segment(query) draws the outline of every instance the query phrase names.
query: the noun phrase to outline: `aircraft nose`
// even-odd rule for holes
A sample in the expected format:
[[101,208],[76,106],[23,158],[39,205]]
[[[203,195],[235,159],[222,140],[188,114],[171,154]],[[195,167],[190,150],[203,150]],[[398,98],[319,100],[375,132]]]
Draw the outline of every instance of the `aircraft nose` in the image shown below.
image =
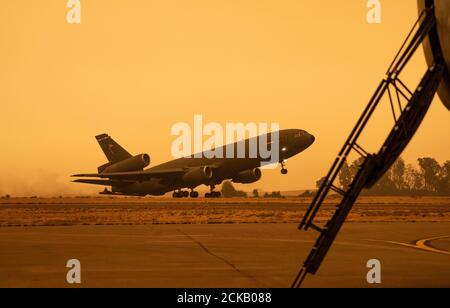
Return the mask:
[[308,134],[308,138],[310,142],[310,146],[311,145],[315,142],[315,138],[312,134]]

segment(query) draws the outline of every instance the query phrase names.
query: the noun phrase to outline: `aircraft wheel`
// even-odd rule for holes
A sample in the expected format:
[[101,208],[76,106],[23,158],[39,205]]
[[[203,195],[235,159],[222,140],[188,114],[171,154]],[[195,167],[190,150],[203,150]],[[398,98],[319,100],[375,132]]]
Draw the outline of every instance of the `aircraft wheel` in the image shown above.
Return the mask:
[[190,197],[193,198],[198,198],[199,197],[199,193],[195,191],[191,191],[193,192],[190,192]]
[[211,194],[209,193],[205,193],[205,198],[211,198]]
[[186,198],[189,197],[189,192],[187,191],[183,191],[182,193],[182,197]]
[[286,169],[282,169],[281,172],[281,174],[286,175],[288,174],[288,170]]

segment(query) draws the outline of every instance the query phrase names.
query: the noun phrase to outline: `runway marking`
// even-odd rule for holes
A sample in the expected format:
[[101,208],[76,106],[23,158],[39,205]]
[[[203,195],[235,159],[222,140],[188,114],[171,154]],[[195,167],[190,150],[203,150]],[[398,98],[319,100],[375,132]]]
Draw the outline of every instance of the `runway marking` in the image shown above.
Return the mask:
[[368,241],[388,243],[396,245],[415,249],[429,252],[441,254],[446,255],[450,255],[450,252],[448,251],[435,248],[430,245],[431,242],[437,240],[441,239],[450,238],[450,234],[446,236],[440,236],[424,239],[418,240],[416,241],[411,244],[393,241],[375,240],[370,240]]

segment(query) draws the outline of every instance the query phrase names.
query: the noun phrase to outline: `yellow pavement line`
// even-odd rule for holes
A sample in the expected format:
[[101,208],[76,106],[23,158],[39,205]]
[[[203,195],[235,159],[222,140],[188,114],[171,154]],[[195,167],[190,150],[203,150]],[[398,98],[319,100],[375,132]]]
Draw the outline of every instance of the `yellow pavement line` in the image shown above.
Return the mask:
[[415,243],[415,244],[418,248],[432,252],[440,253],[448,255],[450,255],[450,252],[443,250],[436,249],[427,245],[427,243],[432,241],[446,238],[450,238],[450,236],[438,236],[440,237],[435,237],[427,239],[420,240]]
[[375,242],[380,242],[392,244],[410,248],[421,250],[429,252],[437,253],[446,255],[450,255],[449,251],[437,249],[429,246],[428,247],[427,243],[435,240],[447,238],[450,238],[450,236],[438,236],[440,237],[436,237],[415,241],[417,242],[413,244],[409,244],[400,242],[391,241],[375,240],[369,240]]

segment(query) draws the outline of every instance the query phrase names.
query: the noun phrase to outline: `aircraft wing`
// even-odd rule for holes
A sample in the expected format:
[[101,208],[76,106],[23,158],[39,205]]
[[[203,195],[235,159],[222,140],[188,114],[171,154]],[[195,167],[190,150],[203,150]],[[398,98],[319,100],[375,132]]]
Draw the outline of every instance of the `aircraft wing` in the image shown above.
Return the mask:
[[73,181],[73,182],[78,183],[92,184],[96,185],[109,186],[123,186],[134,183],[134,181],[110,180],[90,179],[78,179]]
[[71,177],[88,177],[107,178],[113,180],[118,180],[122,181],[123,180],[127,181],[140,180],[147,180],[156,177],[162,177],[172,175],[185,173],[188,169],[180,168],[175,169],[153,170],[149,170],[129,172],[106,173],[84,174],[76,174]]

